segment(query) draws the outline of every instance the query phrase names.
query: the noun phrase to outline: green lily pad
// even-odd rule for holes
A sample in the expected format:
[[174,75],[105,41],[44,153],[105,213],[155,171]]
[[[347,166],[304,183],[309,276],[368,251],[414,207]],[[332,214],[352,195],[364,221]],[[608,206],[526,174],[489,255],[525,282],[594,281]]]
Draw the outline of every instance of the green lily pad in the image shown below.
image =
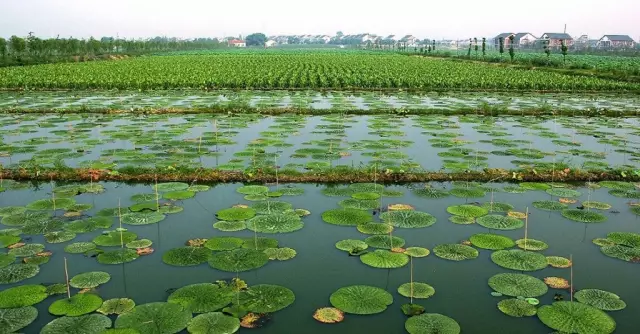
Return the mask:
[[434,254],[439,257],[448,260],[457,261],[468,260],[477,258],[479,254],[477,250],[469,246],[464,245],[460,244],[443,244],[435,247],[433,249]]
[[574,209],[566,209],[561,212],[562,216],[568,219],[579,222],[588,223],[601,223],[606,221],[607,217],[600,213],[590,211]]
[[75,254],[80,254],[97,248],[96,244],[95,244],[91,242],[76,242],[78,243],[73,243],[68,245],[64,247],[64,251],[68,253]]
[[346,313],[363,315],[380,313],[386,310],[387,307],[393,303],[393,298],[390,293],[382,289],[375,287],[363,285],[355,285],[341,288],[334,292],[330,297],[330,303],[335,307]]
[[292,290],[285,287],[277,285],[260,284],[252,286],[245,290],[240,292],[239,297],[240,304],[249,312],[262,313],[272,313],[283,309],[292,304],[295,300],[295,296]]
[[401,285],[398,289],[399,294],[405,297],[411,297],[421,299],[425,299],[430,297],[435,294],[435,289],[431,286],[429,284],[417,282],[407,283]]
[[473,246],[484,249],[495,250],[500,250],[513,247],[517,244],[513,240],[505,236],[493,234],[476,234],[471,236],[469,240]]
[[546,268],[548,264],[545,256],[539,253],[531,252],[520,250],[500,250],[492,253],[491,256],[491,260],[498,265],[504,268],[522,271],[534,271]]
[[185,329],[192,318],[192,313],[185,309],[179,304],[159,302],[154,302],[135,306],[131,311],[119,315],[115,322],[115,328],[131,328],[136,330],[141,334],[177,333]]
[[534,201],[533,204],[534,207],[545,211],[560,211],[564,210],[568,208],[568,205],[557,201],[548,201],[544,200],[546,201]]
[[100,333],[112,326],[112,321],[108,317],[101,314],[89,314],[87,315],[75,317],[66,316],[55,319],[42,328],[41,334],[56,334],[79,333]]
[[388,234],[392,232],[394,227],[390,225],[385,223],[363,223],[365,224],[361,224],[357,225],[357,230],[362,233],[367,234],[374,234],[372,235],[381,234]]
[[198,247],[181,247],[177,248],[171,249],[163,254],[162,261],[167,264],[175,266],[195,266],[207,262],[211,256],[212,253],[210,249],[206,248]]
[[386,235],[374,235],[365,239],[364,242],[371,247],[387,249],[399,248],[405,245],[405,240],[399,237]]
[[509,299],[501,300],[498,304],[498,309],[503,313],[510,316],[515,317],[527,317],[535,315],[537,311],[536,307],[524,300],[517,299]]
[[218,219],[225,221],[244,221],[252,218],[256,216],[256,211],[252,208],[247,208],[235,207],[221,210],[216,213]]
[[235,293],[229,288],[221,288],[219,285],[210,283],[199,283],[185,286],[174,291],[168,298],[168,302],[178,304],[193,313],[203,313],[216,311],[230,304],[235,295]]
[[158,212],[134,212],[130,213],[124,214],[120,217],[123,224],[134,225],[143,225],[154,224],[159,222],[165,219],[165,215]]
[[98,246],[108,247],[111,246],[121,246],[121,244],[125,244],[134,240],[138,237],[136,234],[132,232],[123,231],[123,232],[114,231],[110,231],[105,234],[100,235],[94,238],[92,242]]
[[5,333],[13,333],[29,325],[34,321],[35,321],[38,315],[38,311],[35,307],[29,306],[22,307],[6,309],[0,309],[0,332]]
[[22,285],[0,291],[0,309],[11,308],[16,308],[33,305],[39,303],[48,297],[45,286],[39,285]]
[[386,269],[404,267],[409,261],[409,256],[402,253],[396,253],[386,250],[375,250],[375,251],[366,253],[366,254],[360,256],[361,262],[369,266],[376,268],[382,268]]
[[210,266],[216,269],[229,272],[241,272],[259,268],[265,265],[269,260],[268,256],[262,251],[251,249],[243,249],[234,250],[214,253],[208,260]]
[[409,334],[459,334],[461,329],[458,323],[452,318],[436,313],[426,313],[411,317],[405,322],[405,328]]
[[99,296],[89,293],[75,294],[70,298],[66,298],[58,300],[52,303],[49,308],[49,313],[54,315],[78,316],[90,313],[101,307],[103,301]]
[[626,303],[617,295],[613,293],[607,291],[596,289],[583,289],[576,292],[574,296],[578,302],[589,305],[601,310],[608,311],[617,311],[626,308]]
[[273,260],[284,261],[289,260],[293,258],[297,255],[297,253],[294,249],[285,247],[281,247],[283,248],[268,248],[263,251],[269,258],[269,260]]
[[81,289],[88,288],[94,288],[109,281],[111,277],[109,273],[105,272],[97,271],[92,272],[88,272],[76,275],[70,279],[69,283],[72,287]]
[[512,230],[522,228],[525,222],[519,219],[507,216],[495,215],[487,215],[482,217],[477,218],[476,222],[480,225],[487,228],[491,229],[504,230]]
[[492,276],[489,280],[489,286],[494,290],[507,296],[511,296],[536,297],[544,295],[548,290],[547,285],[541,280],[529,275],[513,273],[503,273]]
[[477,206],[473,205],[456,205],[447,207],[447,212],[454,215],[459,216],[473,218],[477,218],[488,214],[488,210],[482,207]]
[[207,240],[204,246],[209,249],[215,251],[231,250],[241,248],[245,241],[243,239],[235,237],[215,237]]
[[172,200],[182,200],[191,198],[195,196],[195,192],[190,191],[186,190],[182,190],[180,191],[172,191],[164,193],[163,193],[162,197],[165,199]]
[[99,309],[96,311],[105,315],[111,315],[115,314],[118,315],[127,312],[131,310],[135,307],[135,303],[132,299],[126,298],[115,298],[113,299],[105,300]]
[[330,224],[346,226],[354,226],[371,222],[373,218],[371,214],[365,211],[354,209],[335,209],[326,211],[322,215],[322,220]]
[[385,212],[380,215],[380,219],[386,223],[393,226],[403,228],[417,228],[428,227],[436,223],[436,218],[430,214],[423,212],[408,210],[404,211],[391,211]]
[[45,248],[45,246],[41,244],[25,244],[24,246],[16,248],[11,249],[8,253],[17,257],[27,257],[35,255],[38,253],[42,252]]
[[593,334],[605,334],[614,332],[616,325],[615,321],[608,315],[602,311],[598,309],[588,305],[576,302],[566,301],[559,301],[549,305],[543,305],[538,310],[538,317],[545,325],[555,330],[570,333]]
[[296,231],[302,228],[304,225],[301,220],[297,215],[281,214],[268,214],[255,217],[246,222],[248,229],[254,231],[262,233],[287,233]]
[[361,240],[351,239],[345,239],[347,240],[343,240],[339,241],[335,244],[336,248],[343,251],[350,252],[356,250],[364,250],[368,248],[369,246],[367,243]]
[[126,248],[122,249],[100,253],[97,257],[97,261],[102,264],[119,264],[131,262],[137,259],[139,256],[135,250]]
[[211,313],[202,314],[195,317],[189,322],[187,329],[189,333],[197,334],[212,333],[236,333],[240,327],[240,319],[226,315],[220,312],[209,312]]

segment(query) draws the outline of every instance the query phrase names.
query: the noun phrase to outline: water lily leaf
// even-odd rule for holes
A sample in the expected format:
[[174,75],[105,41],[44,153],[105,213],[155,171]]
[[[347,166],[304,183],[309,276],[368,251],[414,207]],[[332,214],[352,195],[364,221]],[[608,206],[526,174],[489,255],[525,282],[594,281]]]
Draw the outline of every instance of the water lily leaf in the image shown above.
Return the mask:
[[84,316],[72,317],[66,316],[55,319],[43,327],[41,334],[57,334],[80,333],[100,333],[112,326],[112,321],[108,317],[101,314],[89,314]]
[[376,200],[380,198],[381,196],[381,194],[372,192],[362,192],[358,193],[354,193],[350,196],[353,198],[357,200]]
[[250,230],[262,233],[285,233],[297,231],[304,226],[299,216],[287,214],[268,214],[266,215],[256,216],[246,222],[247,228]]
[[252,249],[246,249],[237,249],[230,251],[219,252],[212,255],[208,261],[210,266],[216,269],[229,272],[241,272],[259,268],[265,265],[269,260],[268,256],[261,251]]
[[372,215],[365,211],[354,209],[336,209],[325,211],[322,215],[322,220],[330,224],[346,226],[356,226],[360,224],[368,223],[372,221]]
[[636,187],[632,184],[634,183],[619,181],[602,181],[597,184],[599,185],[610,189],[627,190],[634,190],[635,188]]
[[102,264],[119,264],[131,262],[137,259],[139,256],[135,250],[131,249],[118,249],[120,250],[111,251],[100,253],[97,257],[97,261]]
[[547,193],[553,196],[564,198],[573,198],[581,196],[580,192],[575,190],[564,188],[551,188],[546,190]]
[[640,258],[640,248],[632,248],[624,246],[618,245],[611,246],[602,246],[601,251],[604,255],[615,258],[623,260],[629,262],[635,261],[636,259]]
[[355,250],[364,250],[368,248],[369,246],[367,243],[361,240],[351,239],[345,239],[347,240],[342,240],[337,242],[335,245],[337,249],[348,252],[351,252]]
[[441,334],[459,334],[461,329],[458,323],[452,318],[436,313],[427,313],[411,317],[405,322],[405,328],[409,334],[432,334],[436,333]]
[[354,183],[350,185],[349,186],[349,187],[352,191],[357,192],[380,192],[384,190],[384,186],[380,184],[370,183]]
[[110,228],[113,224],[113,218],[100,216],[97,216],[71,222],[64,225],[63,229],[70,232],[79,233],[86,233],[91,232],[97,230],[102,230]]
[[409,261],[409,257],[402,253],[397,253],[386,250],[375,250],[375,251],[366,253],[366,254],[360,256],[361,262],[369,266],[376,268],[382,268],[386,269],[393,268],[397,268],[405,266]]
[[17,206],[10,206],[6,207],[1,207],[0,210],[0,217],[13,215],[20,214],[24,213],[27,209],[28,208]]
[[608,311],[614,311],[621,310],[626,308],[626,303],[617,295],[613,293],[607,291],[596,289],[583,289],[576,292],[574,296],[577,301],[594,307],[601,310]]
[[452,195],[461,198],[481,198],[485,196],[485,192],[481,189],[477,188],[453,188],[448,192]]
[[[253,204],[252,207],[256,213],[265,215],[276,214],[282,214],[288,210],[292,209],[293,207],[291,203],[284,202],[278,201],[263,201]],[[229,220],[228,218],[223,220]]]
[[347,209],[370,210],[380,207],[380,202],[377,200],[365,200],[349,198],[341,201],[338,204],[343,208]]
[[45,239],[46,242],[51,243],[61,243],[69,241],[75,238],[76,234],[72,232],[66,231],[57,231],[53,232],[49,232],[44,235]]
[[133,212],[150,211],[159,211],[161,205],[157,202],[153,201],[148,201],[150,202],[139,202],[129,207],[129,211]]
[[436,223],[436,218],[430,214],[424,212],[414,211],[388,211],[381,214],[380,218],[386,223],[393,226],[403,228],[416,228],[427,227],[432,225]]
[[201,264],[207,262],[211,256],[212,253],[210,249],[201,247],[181,247],[177,248],[171,249],[163,254],[162,259],[164,263],[175,266],[193,266]]
[[28,222],[22,227],[22,231],[24,234],[31,235],[43,234],[55,231],[61,230],[64,225],[62,221],[55,219],[51,219],[45,221],[45,220],[34,222]]
[[183,190],[179,191],[174,191],[163,193],[162,197],[165,199],[172,200],[183,200],[191,198],[195,196],[195,192],[190,191],[186,190]]
[[97,247],[94,243],[90,242],[76,242],[78,243],[73,243],[68,245],[64,247],[64,251],[68,253],[75,254],[77,254],[84,253],[90,250],[96,249]]
[[44,199],[35,201],[25,206],[27,209],[36,211],[55,210],[67,209],[72,206],[76,203],[74,199],[70,198],[56,198],[52,199]]
[[509,204],[510,203],[496,202],[484,202],[481,207],[485,209],[489,212],[500,212],[505,213],[510,211],[514,209],[513,205]]
[[574,209],[564,209],[561,213],[564,217],[574,221],[586,223],[601,223],[607,221],[607,217],[600,213],[590,211]]
[[371,247],[387,249],[391,249],[401,247],[405,245],[405,240],[399,237],[386,235],[374,235],[365,239],[364,242]]
[[571,267],[572,264],[570,260],[563,257],[555,256],[547,256],[547,261],[549,265],[555,268],[567,268]]
[[269,258],[269,260],[273,260],[284,261],[294,258],[297,254],[295,250],[291,248],[284,247],[282,248],[268,248],[263,251]]
[[17,236],[7,235],[1,235],[0,238],[0,248],[6,248],[6,247],[14,244],[19,242],[21,239],[21,238]]
[[121,232],[115,231],[110,231],[110,232],[98,236],[91,241],[99,246],[105,246],[103,247],[114,246],[121,246],[121,244],[125,244],[134,240],[138,237],[135,233],[126,231]]
[[583,207],[587,208],[591,208],[601,210],[607,210],[611,209],[612,206],[610,204],[602,202],[594,201],[584,201],[586,202],[582,202]]
[[220,221],[213,224],[214,228],[224,232],[231,232],[245,230],[246,228],[246,223],[243,221]]
[[259,250],[263,251],[268,248],[274,248],[278,247],[278,241],[275,239],[263,237],[254,237],[250,238],[243,238],[244,241],[243,248]]
[[357,230],[362,233],[367,234],[372,234],[374,235],[379,234],[388,234],[392,232],[394,227],[390,225],[385,223],[363,223],[365,224],[361,224],[357,225]]
[[16,256],[12,254],[4,253],[0,253],[0,268],[3,268],[15,262],[16,258]]
[[355,285],[340,288],[330,296],[330,303],[335,307],[346,313],[363,315],[380,313],[386,310],[387,307],[393,303],[393,298],[391,294],[383,289],[371,286],[361,285]]
[[223,288],[216,284],[208,283],[199,283],[185,286],[174,291],[168,298],[167,302],[178,304],[192,313],[204,313],[216,311],[230,304],[235,295],[235,293],[228,287]]
[[215,251],[231,250],[241,248],[245,241],[243,239],[235,237],[215,237],[207,240],[204,246],[209,249]]
[[538,312],[535,306],[528,303],[527,301],[513,298],[515,299],[509,299],[501,300],[498,304],[498,309],[503,313],[510,316],[515,317],[527,317],[535,315]]
[[603,334],[612,333],[615,329],[616,323],[609,315],[598,309],[588,305],[576,302],[566,301],[559,301],[549,305],[543,305],[538,310],[538,318],[547,326],[555,330],[570,333],[593,334]]
[[131,328],[136,330],[141,334],[152,334],[177,333],[185,329],[192,318],[192,313],[185,309],[179,304],[160,302],[155,302],[135,306],[131,311],[119,315],[115,322],[115,328]]
[[313,318],[322,323],[338,323],[344,321],[344,312],[336,308],[330,307],[322,307],[324,308],[317,309],[314,313]]
[[49,308],[49,313],[55,315],[78,316],[90,313],[98,309],[102,304],[103,300],[99,296],[89,293],[75,294],[70,298],[66,298],[58,300],[52,303]]
[[546,201],[534,201],[533,204],[534,207],[545,211],[560,211],[564,210],[569,207],[568,206],[567,204],[561,203],[557,201],[550,201],[544,200]]
[[425,257],[429,255],[431,253],[428,249],[420,247],[409,247],[405,250],[404,254],[408,255],[412,257]]
[[351,196],[355,191],[349,188],[333,187],[329,187],[327,188],[323,188],[320,192],[326,196],[335,197]]
[[35,307],[29,306],[22,307],[6,309],[0,309],[0,332],[5,333],[13,333],[27,326],[32,323],[36,319],[38,315],[38,311]]
[[539,251],[547,249],[550,246],[544,242],[539,240],[533,239],[528,239],[530,238],[526,239],[522,239],[516,240],[516,243],[519,248],[530,251]]
[[0,291],[0,309],[9,308],[15,308],[34,305],[44,300],[48,295],[46,292],[46,287],[39,285],[21,285]]
[[238,221],[243,221],[252,218],[256,216],[256,211],[252,208],[234,207],[230,208],[221,210],[216,213],[217,218],[224,221],[231,221],[229,222]]
[[115,298],[113,299],[105,300],[99,309],[96,311],[105,315],[112,315],[114,314],[119,315],[123,313],[127,312],[131,310],[135,307],[135,303],[132,299],[126,298]]
[[504,295],[509,296],[537,297],[545,294],[548,290],[547,285],[541,280],[529,275],[513,273],[503,273],[492,276],[489,280],[489,286],[496,291]]
[[125,244],[126,247],[132,249],[137,249],[150,247],[153,243],[151,240],[147,239],[141,239],[137,240],[134,240]]
[[258,313],[272,313],[283,309],[292,304],[295,300],[295,296],[292,290],[285,287],[277,285],[260,284],[249,287],[247,290],[241,291],[239,296],[240,304],[248,311]]
[[460,244],[443,244],[435,247],[433,249],[434,254],[439,257],[447,260],[458,261],[474,259],[478,257],[479,253],[477,250],[469,246],[464,245]]
[[398,289],[399,294],[405,297],[411,297],[415,298],[424,299],[431,297],[435,294],[435,289],[431,286],[429,284],[417,282],[407,283],[401,285]]
[[9,228],[7,229],[0,229],[0,236],[19,236],[22,234],[22,230],[17,228]]
[[524,226],[524,222],[519,219],[507,216],[493,215],[487,215],[482,217],[477,218],[477,223],[482,226],[490,229],[505,230],[512,230],[521,228]]
[[607,239],[611,241],[616,244],[622,245],[634,248],[640,248],[640,234],[629,232],[612,232],[607,235]]
[[241,194],[247,195],[266,194],[269,190],[269,188],[265,186],[254,185],[250,185],[248,186],[244,186],[237,189],[236,191]]
[[488,214],[488,210],[482,207],[477,206],[473,205],[456,205],[447,207],[447,212],[454,215],[459,216],[473,218],[477,218]]
[[92,272],[88,272],[79,274],[72,277],[69,282],[72,287],[80,289],[90,288],[94,288],[109,281],[111,277],[109,273],[105,272],[97,271]]
[[214,333],[229,333],[229,334],[237,332],[240,327],[240,320],[234,317],[228,316],[220,312],[212,312],[209,313],[198,315],[189,322],[187,329],[189,333],[197,334]]
[[611,195],[617,197],[635,199],[640,199],[640,191],[634,190],[626,190],[614,189],[607,192]]
[[499,250],[491,254],[491,260],[498,265],[504,268],[523,271],[531,271],[540,270],[546,268],[548,264],[545,256],[539,253],[531,252],[520,250]]
[[126,213],[121,216],[121,220],[123,224],[134,225],[145,225],[157,223],[165,219],[165,215],[158,212],[133,212],[131,213]]
[[469,240],[473,246],[484,249],[495,250],[499,250],[513,247],[517,244],[513,240],[505,236],[493,234],[476,234],[471,236]]
[[49,222],[52,218],[50,213],[44,212],[23,212],[25,213],[16,214],[3,217],[1,223],[7,226],[24,226],[28,224],[32,225],[43,224]]
[[455,224],[463,225],[467,225],[474,224],[476,220],[474,219],[476,218],[470,217],[457,216],[453,215],[455,216],[451,216],[447,219],[451,222]]
[[449,192],[445,190],[433,188],[422,188],[420,189],[415,189],[412,191],[414,195],[424,198],[437,199],[446,197],[450,196]]
[[545,183],[533,182],[522,182],[518,185],[524,189],[533,190],[546,190],[551,188],[550,184]]
[[159,192],[167,192],[180,191],[185,190],[189,188],[189,185],[185,183],[179,182],[170,182],[166,183],[160,183],[153,187],[153,188]]
[[25,244],[24,246],[16,248],[11,249],[8,253],[17,257],[27,257],[35,255],[43,251],[45,247],[41,244]]
[[140,194],[136,194],[130,197],[131,201],[138,203],[145,202],[153,202],[159,199],[160,195],[156,196],[156,194],[154,193],[144,193]]

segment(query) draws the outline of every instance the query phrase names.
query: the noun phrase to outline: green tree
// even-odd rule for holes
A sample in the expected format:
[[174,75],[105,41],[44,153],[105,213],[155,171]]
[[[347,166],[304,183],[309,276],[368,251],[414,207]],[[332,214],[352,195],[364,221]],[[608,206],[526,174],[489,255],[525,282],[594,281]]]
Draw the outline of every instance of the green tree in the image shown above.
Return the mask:
[[267,41],[267,36],[262,33],[253,33],[255,34],[248,35],[245,40],[247,46],[264,46]]
[[474,46],[476,58],[478,58],[478,52],[479,48],[478,43],[478,39],[476,38],[474,38]]
[[566,55],[567,57],[568,48],[565,40],[561,40],[561,50],[563,57],[563,64],[566,64]]
[[469,43],[467,55],[468,58],[471,58],[472,41],[472,40],[470,37],[469,42]]
[[499,40],[499,52],[501,57],[501,59],[504,53],[504,37],[500,37]]
[[26,43],[24,39],[14,35],[10,37],[10,46],[12,53],[13,53],[17,56],[21,55],[26,49]]
[[549,40],[547,39],[548,40],[543,40],[543,46],[544,52],[547,56],[547,63],[548,63],[550,58],[551,50],[549,46]]
[[484,59],[486,55],[486,38],[483,37],[482,40],[482,53]]
[[511,35],[509,38],[510,42],[509,49],[509,53],[512,63],[514,60],[515,53],[514,46],[514,35]]
[[432,42],[432,49],[435,53],[436,49],[436,44],[434,39]]

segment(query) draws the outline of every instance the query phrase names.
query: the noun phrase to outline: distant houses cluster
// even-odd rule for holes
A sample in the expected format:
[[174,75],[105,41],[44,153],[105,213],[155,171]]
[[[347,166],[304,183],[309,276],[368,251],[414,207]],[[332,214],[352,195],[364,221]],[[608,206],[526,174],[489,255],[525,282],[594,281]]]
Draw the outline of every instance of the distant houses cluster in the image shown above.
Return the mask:
[[[397,46],[412,48],[425,47],[434,43],[440,46],[451,47],[464,47],[470,43],[469,39],[459,40],[444,40],[420,39],[412,35],[406,35],[402,37],[391,35],[384,36],[368,33],[349,35],[339,33],[333,36],[327,35],[274,35],[269,37],[264,47],[271,47],[283,45],[300,45],[309,44],[316,45],[321,44],[352,45],[385,48],[399,47]],[[550,32],[544,33],[538,37],[528,32],[515,33],[507,32],[486,40],[487,44],[499,49],[500,39],[506,49],[512,46],[515,48],[532,48],[544,45],[554,48],[560,48],[564,42],[570,48],[632,49],[638,45],[629,35],[605,35],[598,39],[591,39],[586,35],[575,38],[566,33],[554,33]],[[246,42],[240,38],[225,38],[230,47],[246,47]]]

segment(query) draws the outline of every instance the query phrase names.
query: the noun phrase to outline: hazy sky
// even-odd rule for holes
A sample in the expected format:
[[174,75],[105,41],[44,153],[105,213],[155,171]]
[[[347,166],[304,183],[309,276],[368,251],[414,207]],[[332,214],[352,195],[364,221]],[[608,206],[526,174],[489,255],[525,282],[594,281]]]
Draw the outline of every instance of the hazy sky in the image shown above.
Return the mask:
[[377,0],[334,0],[312,1],[286,0],[235,0],[231,1],[203,0],[0,0],[0,36],[26,35],[31,31],[42,37],[60,37],[119,36],[129,38],[148,37],[162,35],[180,37],[216,37],[263,32],[268,35],[283,34],[334,34],[339,30],[349,34],[369,32],[381,35],[392,34],[400,35],[412,34],[420,38],[447,38],[492,37],[501,32],[531,32],[537,36],[545,32],[562,32],[566,23],[568,33],[574,36],[588,34],[592,38],[599,38],[604,34],[627,34],[638,41],[640,37],[640,0],[539,0],[524,2],[501,0],[446,0],[442,1],[406,0],[383,1]]

